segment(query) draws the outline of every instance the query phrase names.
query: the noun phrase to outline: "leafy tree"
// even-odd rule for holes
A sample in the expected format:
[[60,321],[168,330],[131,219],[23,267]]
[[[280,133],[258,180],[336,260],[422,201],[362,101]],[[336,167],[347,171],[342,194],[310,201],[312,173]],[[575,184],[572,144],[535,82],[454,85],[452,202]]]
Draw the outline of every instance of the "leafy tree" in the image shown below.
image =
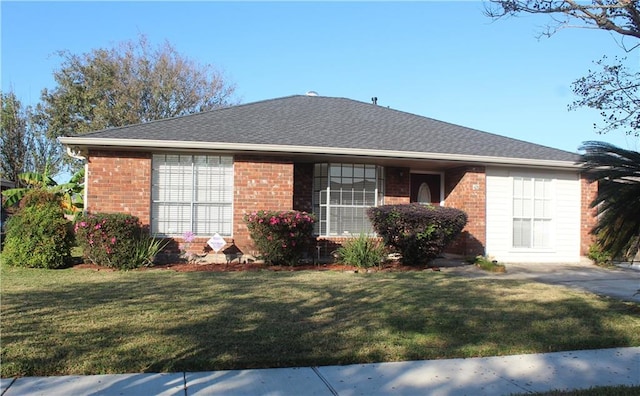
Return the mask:
[[46,170],[52,177],[59,174],[63,170],[74,169],[73,165],[75,160],[66,155],[65,151],[54,135],[50,133],[48,122],[41,104],[39,103],[35,108],[27,107],[28,121],[28,129],[31,139],[30,154],[31,164],[30,169],[34,172],[44,173]]
[[616,257],[635,254],[640,246],[640,153],[635,151],[622,149],[607,142],[589,141],[582,144],[581,148],[584,152],[581,157],[582,168],[589,179],[598,182],[598,196],[590,205],[598,208],[599,214],[598,224],[592,231],[598,238],[598,242],[603,249]]
[[[485,7],[485,14],[495,19],[522,14],[548,14],[552,21],[540,35],[549,36],[564,28],[582,28],[599,29],[617,33],[618,44],[627,52],[635,51],[640,44],[640,2],[629,0],[593,0],[589,2],[579,2],[572,0],[491,0]],[[573,82],[572,90],[580,98],[570,105],[569,110],[584,106],[599,110],[604,125],[593,125],[598,133],[607,133],[618,129],[629,135],[640,136],[640,96],[637,91],[640,84],[640,73],[635,66],[631,70],[624,64],[625,58],[618,58],[610,65],[606,63],[607,57],[596,62],[597,70],[589,70],[588,75]]]
[[18,175],[27,172],[44,172],[46,167],[51,176],[57,174],[62,167],[62,147],[54,138],[47,137],[46,128],[46,122],[30,107],[24,108],[13,92],[5,94],[0,93],[2,111],[0,118],[2,133],[0,139],[0,166],[2,173],[2,177],[18,183],[19,187],[26,185]]
[[28,167],[28,153],[31,143],[30,138],[27,132],[27,117],[20,101],[18,100],[13,92],[5,94],[0,93],[1,108],[0,121],[1,126],[0,168],[2,172],[2,177],[11,181],[18,182],[18,175],[26,171]]
[[111,49],[95,49],[90,52],[78,55],[63,50],[57,54],[63,59],[62,67],[53,74],[58,87],[50,91],[42,91],[43,113],[47,120],[50,134],[57,136],[81,133],[199,112],[229,105],[235,89],[234,85],[227,84],[223,75],[210,65],[203,66],[181,55],[168,42],[155,49],[150,46],[145,37],[141,36],[137,42],[124,42]]

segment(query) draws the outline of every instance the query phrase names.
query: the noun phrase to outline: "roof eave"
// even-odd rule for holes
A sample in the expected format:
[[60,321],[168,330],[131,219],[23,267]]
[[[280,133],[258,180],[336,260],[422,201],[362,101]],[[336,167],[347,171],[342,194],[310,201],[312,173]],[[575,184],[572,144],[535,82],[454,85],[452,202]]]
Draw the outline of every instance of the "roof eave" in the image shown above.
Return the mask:
[[84,148],[109,147],[143,148],[148,149],[172,149],[215,150],[245,152],[274,153],[341,155],[386,158],[436,160],[465,163],[470,163],[543,167],[571,169],[576,169],[581,166],[573,161],[522,158],[457,154],[422,152],[347,148],[342,148],[307,146],[214,142],[131,139],[99,138],[71,137],[59,137],[58,139],[62,144],[75,150]]

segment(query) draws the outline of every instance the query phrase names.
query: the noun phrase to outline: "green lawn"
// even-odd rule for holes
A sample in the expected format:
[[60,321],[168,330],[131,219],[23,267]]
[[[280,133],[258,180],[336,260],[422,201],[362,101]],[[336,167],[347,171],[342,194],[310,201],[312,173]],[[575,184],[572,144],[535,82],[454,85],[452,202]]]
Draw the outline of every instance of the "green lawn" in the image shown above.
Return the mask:
[[204,272],[178,273],[168,270],[116,272],[71,269],[59,270],[28,270],[1,266],[1,377],[49,375],[183,371],[343,364],[366,362],[484,356],[640,345],[640,304],[622,302],[560,287],[523,281],[470,279],[431,271],[398,273],[282,272],[208,273]]
[[537,396],[637,396],[640,392],[640,387],[636,386],[609,386],[607,387],[595,387],[587,389],[566,391],[552,391],[540,393],[524,393],[520,395]]

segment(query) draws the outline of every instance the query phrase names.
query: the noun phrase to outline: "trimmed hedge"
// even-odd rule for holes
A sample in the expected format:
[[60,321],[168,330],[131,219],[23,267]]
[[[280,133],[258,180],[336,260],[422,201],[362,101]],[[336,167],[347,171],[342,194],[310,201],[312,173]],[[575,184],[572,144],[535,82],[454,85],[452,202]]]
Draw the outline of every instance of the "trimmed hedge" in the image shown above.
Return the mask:
[[386,245],[390,246],[402,255],[402,262],[407,265],[419,265],[426,264],[442,253],[448,244],[460,234],[467,222],[467,216],[465,212],[454,208],[426,205],[412,202],[412,204],[390,205],[369,208],[367,214],[376,233],[382,238]]
[[32,190],[26,194],[20,204],[20,208],[14,215],[10,217],[6,225],[6,237],[3,252],[3,259],[8,265],[21,267],[38,268],[63,268],[71,263],[71,247],[73,243],[73,235],[69,221],[65,219],[59,200],[54,194],[43,190]]

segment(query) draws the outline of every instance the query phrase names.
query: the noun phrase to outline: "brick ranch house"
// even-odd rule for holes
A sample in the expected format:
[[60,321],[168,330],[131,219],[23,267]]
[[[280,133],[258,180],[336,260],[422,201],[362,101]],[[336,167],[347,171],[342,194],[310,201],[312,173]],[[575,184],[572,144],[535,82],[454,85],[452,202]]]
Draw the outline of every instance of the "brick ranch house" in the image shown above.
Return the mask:
[[327,254],[331,243],[371,230],[364,211],[372,205],[423,202],[459,208],[468,214],[468,225],[448,251],[465,256],[485,254],[504,262],[578,262],[592,242],[589,231],[595,223],[594,211],[588,208],[598,188],[581,177],[576,154],[480,131],[376,105],[347,99],[312,95],[297,95],[219,109],[186,116],[59,138],[69,151],[86,159],[86,211],[91,212],[123,212],[138,216],[155,234],[180,240],[184,231],[192,231],[199,237],[194,245],[199,250],[215,232],[232,241],[246,254],[256,253],[243,219],[246,213],[258,210],[299,210],[313,212],[319,218],[316,229],[322,254]]

